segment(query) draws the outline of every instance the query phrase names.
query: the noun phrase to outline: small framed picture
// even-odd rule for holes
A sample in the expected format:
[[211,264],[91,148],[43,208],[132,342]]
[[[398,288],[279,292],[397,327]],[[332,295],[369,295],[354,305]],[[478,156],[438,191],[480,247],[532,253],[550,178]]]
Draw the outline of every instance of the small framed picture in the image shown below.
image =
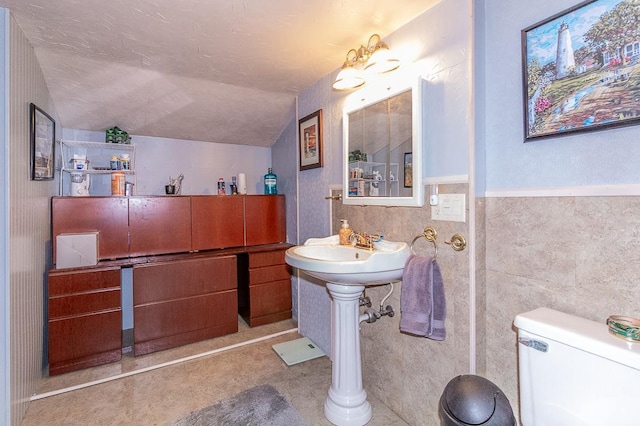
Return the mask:
[[55,122],[52,117],[31,102],[30,107],[30,160],[31,180],[52,180],[54,177],[55,155]]
[[412,157],[412,152],[404,153],[404,188],[412,188],[413,180]]
[[300,171],[323,167],[323,148],[322,125],[322,111],[321,109],[299,120],[299,138],[300,160]]

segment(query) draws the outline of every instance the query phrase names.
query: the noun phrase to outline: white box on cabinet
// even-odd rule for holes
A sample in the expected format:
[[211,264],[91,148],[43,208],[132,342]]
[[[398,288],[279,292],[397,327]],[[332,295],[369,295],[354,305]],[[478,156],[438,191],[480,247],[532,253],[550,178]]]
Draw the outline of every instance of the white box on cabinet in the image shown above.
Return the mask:
[[56,236],[56,268],[66,268],[97,265],[98,261],[98,242],[99,232],[87,232],[85,233],[61,234]]

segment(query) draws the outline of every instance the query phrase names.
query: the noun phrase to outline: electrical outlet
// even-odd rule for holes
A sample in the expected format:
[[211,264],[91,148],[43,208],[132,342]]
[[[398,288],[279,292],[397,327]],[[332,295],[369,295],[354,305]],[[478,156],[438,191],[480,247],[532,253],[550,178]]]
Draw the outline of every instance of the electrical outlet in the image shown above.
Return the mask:
[[431,218],[434,220],[438,220],[460,222],[466,222],[466,198],[465,194],[438,194],[439,202],[437,206],[431,206]]

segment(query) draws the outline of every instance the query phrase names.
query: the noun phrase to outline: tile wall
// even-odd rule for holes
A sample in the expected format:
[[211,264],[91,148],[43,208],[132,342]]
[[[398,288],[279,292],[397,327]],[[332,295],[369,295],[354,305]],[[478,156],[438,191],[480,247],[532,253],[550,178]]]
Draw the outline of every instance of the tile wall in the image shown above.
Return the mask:
[[503,389],[516,411],[518,394],[516,333],[512,323],[515,315],[543,306],[603,323],[609,315],[618,314],[640,318],[640,287],[637,283],[640,269],[640,197],[584,197],[486,198],[486,205],[486,316],[487,376]]
[[[469,296],[469,250],[455,252],[443,242],[456,233],[468,235],[468,223],[463,223],[431,220],[430,206],[418,207],[347,206],[337,201],[333,205],[333,234],[337,233],[340,226],[340,219],[348,219],[351,228],[355,231],[383,234],[387,240],[411,242],[427,226],[433,226],[438,232],[438,261],[443,276],[447,301],[446,338],[443,342],[403,334],[399,332],[401,284],[397,284],[392,295],[385,303],[393,306],[397,313],[393,318],[385,317],[373,324],[361,323],[361,340],[364,390],[383,401],[411,425],[438,425],[437,404],[442,391],[450,379],[469,372],[469,307],[471,302]],[[388,291],[388,286],[366,289],[375,309]],[[423,238],[414,243],[418,255],[433,256],[435,248]],[[468,185],[440,185],[440,193],[467,193]]]
[[[338,232],[340,218],[347,218],[353,230],[383,234],[387,239],[409,242],[427,226],[434,226],[438,232],[438,260],[444,277],[447,300],[447,338],[443,343],[399,333],[401,283],[397,285],[392,295],[384,304],[391,304],[398,313],[394,318],[385,317],[373,324],[362,323],[361,328],[364,385],[366,390],[382,400],[411,425],[437,425],[437,404],[443,388],[452,377],[469,372],[470,357],[469,334],[470,304],[475,303],[476,327],[475,357],[477,373],[490,379],[504,391],[517,414],[518,410],[517,347],[513,320],[516,314],[544,306],[603,323],[609,315],[617,314],[640,317],[640,287],[636,283],[640,270],[640,197],[512,197],[478,199],[475,205],[476,238],[475,255],[476,295],[473,301],[469,286],[470,251],[454,252],[443,242],[456,232],[468,235],[468,224],[430,220],[430,207],[414,208],[333,205],[333,234]],[[389,287],[367,289],[374,307],[378,307]],[[418,254],[433,255],[433,247],[422,238],[414,245]],[[440,185],[440,193],[466,193],[467,185]]]

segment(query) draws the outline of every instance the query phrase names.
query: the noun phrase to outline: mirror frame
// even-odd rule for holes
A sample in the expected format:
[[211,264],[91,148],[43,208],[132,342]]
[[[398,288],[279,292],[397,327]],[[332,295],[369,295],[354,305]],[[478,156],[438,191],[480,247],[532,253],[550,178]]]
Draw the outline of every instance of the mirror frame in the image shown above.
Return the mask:
[[[404,81],[400,78],[393,82],[362,89],[351,94],[345,101],[343,112],[343,204],[356,205],[403,206],[411,206],[420,207],[424,205],[424,189],[422,169],[423,160],[422,153],[423,149],[422,132],[422,78],[412,78],[409,85],[405,76]],[[409,197],[393,197],[349,196],[349,114],[363,109],[376,103],[381,102],[407,91],[412,91],[412,167],[413,195]]]

